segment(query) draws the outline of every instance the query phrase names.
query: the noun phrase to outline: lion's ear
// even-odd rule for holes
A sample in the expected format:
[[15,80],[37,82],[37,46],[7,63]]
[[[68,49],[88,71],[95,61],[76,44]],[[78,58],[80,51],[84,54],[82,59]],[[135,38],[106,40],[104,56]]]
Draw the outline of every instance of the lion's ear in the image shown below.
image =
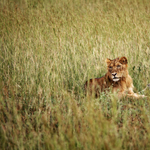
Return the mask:
[[108,66],[110,64],[111,60],[107,58],[105,61],[107,64]]
[[120,63],[123,64],[127,64],[128,62],[126,57],[121,57],[119,60]]

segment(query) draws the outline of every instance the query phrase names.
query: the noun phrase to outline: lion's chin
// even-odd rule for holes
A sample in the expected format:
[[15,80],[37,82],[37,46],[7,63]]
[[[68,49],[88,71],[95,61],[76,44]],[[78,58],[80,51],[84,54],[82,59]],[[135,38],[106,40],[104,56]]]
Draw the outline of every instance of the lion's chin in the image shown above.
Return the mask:
[[117,82],[121,79],[117,78],[113,78],[114,83],[115,82]]

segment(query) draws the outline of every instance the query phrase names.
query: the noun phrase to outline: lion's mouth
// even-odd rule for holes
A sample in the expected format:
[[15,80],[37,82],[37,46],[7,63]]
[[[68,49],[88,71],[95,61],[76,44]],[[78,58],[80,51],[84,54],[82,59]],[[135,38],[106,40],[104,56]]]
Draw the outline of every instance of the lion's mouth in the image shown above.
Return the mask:
[[120,80],[118,77],[113,77],[113,81],[116,82]]

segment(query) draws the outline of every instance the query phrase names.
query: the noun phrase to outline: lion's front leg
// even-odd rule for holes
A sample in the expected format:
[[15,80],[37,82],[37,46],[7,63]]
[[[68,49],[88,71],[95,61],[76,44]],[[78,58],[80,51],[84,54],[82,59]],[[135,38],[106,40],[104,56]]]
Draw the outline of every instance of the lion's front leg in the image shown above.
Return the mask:
[[119,91],[118,96],[120,99],[125,97],[138,99],[141,98],[146,98],[146,96],[144,95],[140,95],[136,93],[129,94],[120,92]]
[[128,89],[127,97],[128,95],[128,97],[137,98],[145,98],[147,96],[143,95],[140,95],[136,93],[134,93],[133,88],[134,87],[132,83],[131,85]]
[[146,96],[144,95],[140,95],[136,93],[131,93],[133,94],[127,94],[128,97],[137,98],[135,99],[142,98],[146,98]]
[[133,86],[131,86],[131,87],[127,89],[128,90],[122,89],[122,90],[118,92],[118,97],[121,98],[125,97],[138,99],[141,98],[146,98],[146,96],[144,95],[140,95],[136,93],[134,93],[133,88]]

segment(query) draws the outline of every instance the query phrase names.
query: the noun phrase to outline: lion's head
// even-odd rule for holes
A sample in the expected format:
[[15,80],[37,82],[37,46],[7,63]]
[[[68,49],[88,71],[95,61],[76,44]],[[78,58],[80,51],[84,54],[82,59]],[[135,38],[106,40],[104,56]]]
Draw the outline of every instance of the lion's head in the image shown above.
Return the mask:
[[128,73],[127,66],[127,58],[125,57],[120,57],[122,58],[117,58],[113,60],[111,60],[107,58],[106,60],[108,72],[108,75],[111,80],[115,82],[119,82],[118,81],[122,79],[120,78],[126,77]]

